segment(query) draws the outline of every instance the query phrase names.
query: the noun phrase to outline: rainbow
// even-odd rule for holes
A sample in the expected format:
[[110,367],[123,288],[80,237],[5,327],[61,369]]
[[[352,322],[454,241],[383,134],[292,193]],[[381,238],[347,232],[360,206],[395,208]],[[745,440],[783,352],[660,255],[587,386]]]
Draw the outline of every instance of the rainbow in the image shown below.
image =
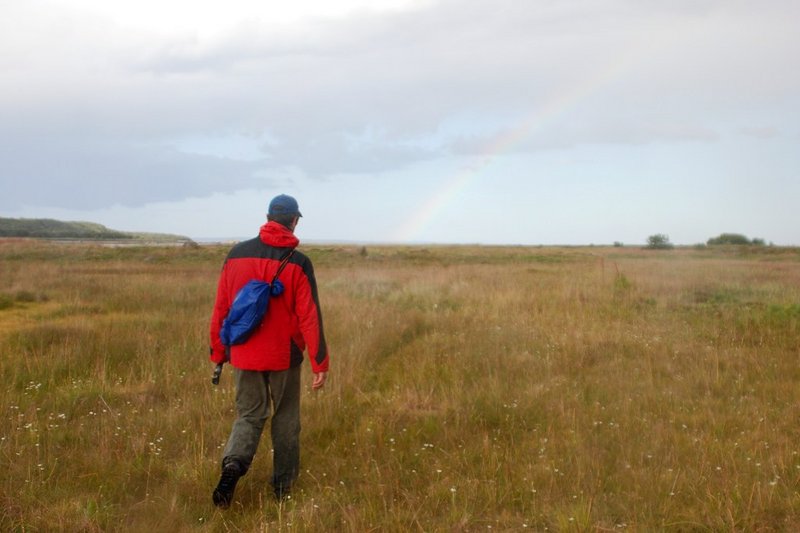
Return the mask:
[[498,157],[511,152],[526,139],[556,120],[565,113],[614,80],[643,53],[630,50],[628,54],[609,64],[579,85],[570,89],[560,91],[533,112],[527,115],[513,127],[502,132],[493,138],[479,151],[478,162],[467,167],[447,178],[431,193],[428,199],[410,214],[393,235],[392,242],[411,242],[423,238],[426,230],[436,219],[438,215],[456,200],[459,194],[477,180],[483,171],[489,167]]

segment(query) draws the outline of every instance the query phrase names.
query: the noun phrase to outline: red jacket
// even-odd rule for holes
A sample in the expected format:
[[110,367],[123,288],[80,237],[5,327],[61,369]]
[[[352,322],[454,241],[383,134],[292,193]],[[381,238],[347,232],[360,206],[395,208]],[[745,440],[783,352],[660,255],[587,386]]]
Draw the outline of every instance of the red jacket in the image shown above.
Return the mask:
[[[284,286],[283,294],[272,298],[263,321],[245,343],[230,347],[230,363],[236,368],[248,370],[284,370],[302,363],[304,350],[307,346],[313,373],[328,371],[329,361],[312,262],[302,253],[295,251],[279,277]],[[217,295],[210,326],[211,350],[210,359],[217,364],[226,360],[225,347],[220,340],[219,332],[237,291],[253,278],[269,282],[277,271],[281,260],[300,242],[289,229],[275,222],[268,222],[261,227],[259,237],[238,243],[230,251],[223,266],[218,285]]]

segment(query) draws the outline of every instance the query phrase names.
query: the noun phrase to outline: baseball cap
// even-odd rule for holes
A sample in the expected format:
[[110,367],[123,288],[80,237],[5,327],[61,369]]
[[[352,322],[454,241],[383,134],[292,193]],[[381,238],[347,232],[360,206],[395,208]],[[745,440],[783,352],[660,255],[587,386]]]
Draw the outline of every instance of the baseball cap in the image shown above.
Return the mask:
[[268,215],[296,215],[302,218],[297,201],[291,196],[284,194],[282,194],[275,197],[269,202]]

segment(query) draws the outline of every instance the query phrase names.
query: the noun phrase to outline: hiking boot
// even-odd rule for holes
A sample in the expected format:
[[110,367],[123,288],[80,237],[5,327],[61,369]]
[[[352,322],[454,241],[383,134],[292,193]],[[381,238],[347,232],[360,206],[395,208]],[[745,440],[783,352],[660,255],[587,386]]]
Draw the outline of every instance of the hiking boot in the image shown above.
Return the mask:
[[219,482],[212,495],[213,502],[215,506],[225,509],[229,507],[231,503],[236,485],[242,474],[238,465],[234,463],[230,463],[223,467],[222,473]]

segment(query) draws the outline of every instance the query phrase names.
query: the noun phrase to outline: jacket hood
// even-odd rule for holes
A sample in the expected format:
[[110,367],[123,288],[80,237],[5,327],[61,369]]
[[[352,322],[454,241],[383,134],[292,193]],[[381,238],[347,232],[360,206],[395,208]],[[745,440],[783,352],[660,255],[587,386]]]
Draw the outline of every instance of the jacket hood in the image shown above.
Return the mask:
[[260,239],[264,244],[275,247],[286,248],[295,248],[299,243],[299,239],[286,227],[274,221],[269,221],[261,226],[259,234]]

